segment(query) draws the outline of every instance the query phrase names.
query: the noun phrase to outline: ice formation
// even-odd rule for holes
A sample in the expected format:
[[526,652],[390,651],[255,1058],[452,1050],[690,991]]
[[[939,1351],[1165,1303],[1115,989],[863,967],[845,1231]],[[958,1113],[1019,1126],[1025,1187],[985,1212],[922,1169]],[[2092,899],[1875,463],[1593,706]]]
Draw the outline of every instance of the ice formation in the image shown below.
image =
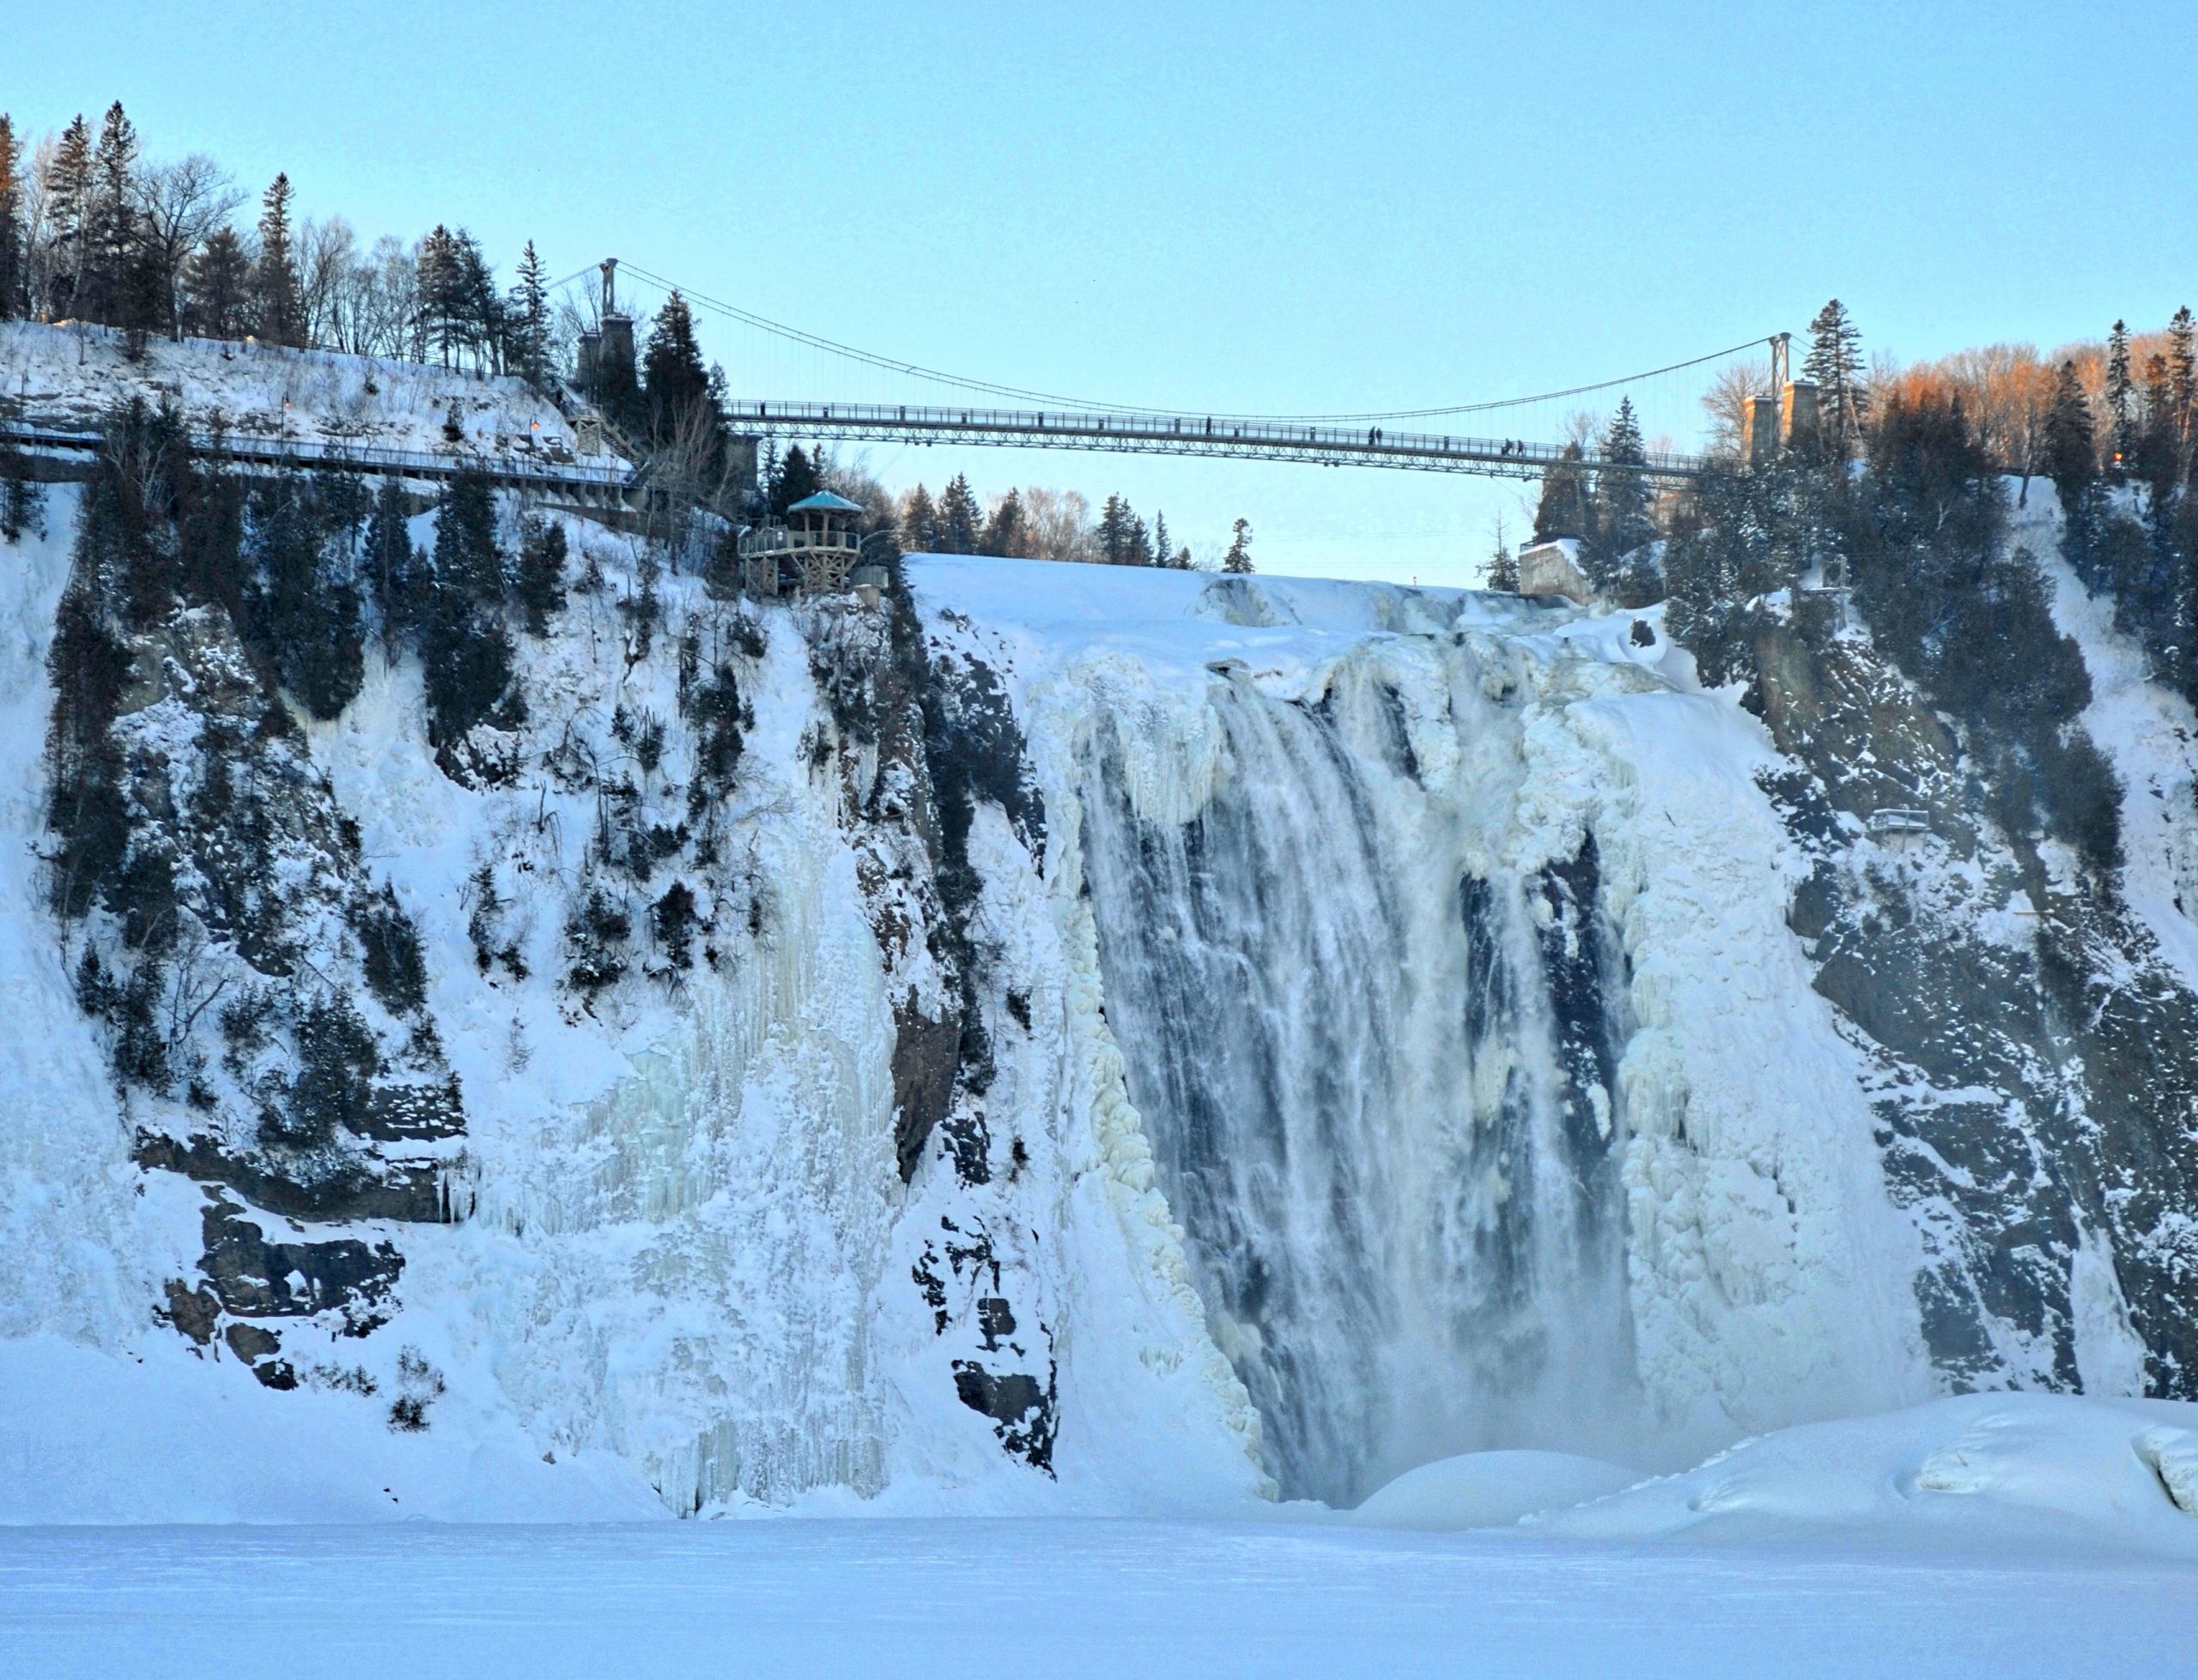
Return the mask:
[[[2132,1246],[2081,1187],[2040,1217],[2070,1234],[2021,1252],[2051,1287],[1997,1295],[1977,1174],[1946,1155],[1928,1116],[2014,1098],[1932,1084],[1828,994],[1794,909],[1837,844],[1856,891],[1888,881],[1998,951],[2027,937],[1993,870],[1797,818],[1793,761],[1733,695],[1703,693],[1659,619],[1461,592],[936,556],[910,558],[908,622],[845,600],[729,610],[688,576],[653,578],[662,623],[637,642],[638,545],[570,519],[572,549],[605,580],[520,654],[530,715],[495,743],[511,773],[454,779],[428,746],[417,662],[369,652],[366,687],[339,719],[303,730],[323,798],[355,824],[360,878],[386,881],[420,931],[439,1049],[464,1092],[464,1133],[422,1147],[447,1219],[276,1210],[173,1166],[197,1120],[178,1102],[118,1089],[40,883],[46,651],[69,563],[76,491],[61,486],[0,574],[0,983],[15,1029],[0,1047],[0,1330],[27,1364],[80,1383],[96,1354],[122,1391],[219,1420],[219,1386],[320,1421],[275,1436],[289,1454],[372,1438],[376,1476],[460,1446],[544,1468],[544,1508],[628,1513],[645,1489],[671,1511],[1233,1509],[1261,1495],[1352,1503],[1412,1465],[1486,1450],[1562,1451],[1669,1470],[1745,1433],[1923,1401],[1951,1386],[2053,1382],[2134,1392],[2165,1357],[2124,1282]],[[2131,901],[2169,963],[2198,973],[2183,899],[2188,826],[2152,814],[2139,791],[2192,785],[2181,725],[2065,577],[2061,603],[2098,675],[2098,724],[2133,787]],[[376,1324],[302,1308],[270,1319],[301,1395],[262,1394],[232,1294],[186,1349],[178,1334],[214,1237],[248,1215],[256,1265],[354,1240],[402,1255]],[[565,932],[611,823],[654,833],[700,903],[709,960],[653,959],[585,997],[562,983]],[[736,673],[744,719],[738,772],[703,843],[676,822],[705,749],[690,691],[713,668]],[[666,724],[658,761],[622,758],[635,718]],[[422,1441],[389,1434],[392,1396],[416,1401]],[[952,858],[936,843],[956,786],[967,798]],[[912,657],[928,670],[923,694],[893,688]],[[928,748],[893,733],[921,712]],[[321,1301],[302,1271],[283,1299]],[[1990,1217],[2031,1218],[2012,1191]]]

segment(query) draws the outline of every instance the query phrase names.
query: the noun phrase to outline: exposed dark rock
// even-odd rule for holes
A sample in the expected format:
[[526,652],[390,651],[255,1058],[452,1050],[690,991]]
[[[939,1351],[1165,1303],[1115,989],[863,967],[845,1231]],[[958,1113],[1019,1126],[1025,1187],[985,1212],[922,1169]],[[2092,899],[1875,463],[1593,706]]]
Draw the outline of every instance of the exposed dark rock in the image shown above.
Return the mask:
[[205,1252],[199,1263],[225,1311],[244,1318],[300,1317],[337,1310],[349,1315],[386,1301],[404,1265],[402,1256],[387,1242],[372,1246],[352,1237],[314,1242],[268,1242],[260,1225],[238,1216],[241,1210],[224,1198],[211,1198],[202,1216]]
[[181,1335],[202,1346],[211,1343],[219,1319],[221,1303],[214,1293],[202,1283],[193,1289],[182,1280],[172,1279],[165,1286],[167,1304],[163,1316]]
[[1026,1372],[994,1373],[974,1360],[956,1360],[952,1365],[957,1395],[964,1404],[993,1420],[996,1432],[1005,1451],[1052,1476],[1051,1459],[1056,1430],[1057,1367],[1049,1360],[1047,1375],[1043,1381]]
[[[2198,1006],[2121,901],[2116,877],[2088,871],[2051,878],[2031,834],[1999,830],[1984,771],[1968,756],[1959,731],[1927,707],[1912,685],[1854,639],[1818,641],[1770,627],[1755,642],[1763,718],[1795,768],[1764,784],[1812,867],[1789,908],[1789,923],[1813,949],[1816,989],[1834,1004],[1879,1070],[1875,1105],[1889,1187],[1918,1220],[1931,1264],[1916,1284],[1926,1340],[1936,1364],[1961,1382],[2079,1386],[2070,1271],[2086,1230],[2103,1239],[2146,1356],[2149,1392],[2179,1398],[2198,1394],[2198,1333],[2187,1308],[2198,1278],[2198,1245],[2171,1213],[2198,1193]],[[1927,834],[1874,844],[1867,819],[1888,806],[1923,812]],[[1925,890],[1924,859],[1940,883],[1953,870],[1975,885],[1951,906]],[[2013,904],[2026,940],[1983,933],[1982,914]]]

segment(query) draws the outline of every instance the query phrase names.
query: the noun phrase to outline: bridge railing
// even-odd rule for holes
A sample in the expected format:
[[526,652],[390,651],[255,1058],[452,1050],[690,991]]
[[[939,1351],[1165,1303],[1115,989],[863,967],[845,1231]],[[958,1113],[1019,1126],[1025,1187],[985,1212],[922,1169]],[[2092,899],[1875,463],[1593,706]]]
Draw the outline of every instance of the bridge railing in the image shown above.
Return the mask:
[[[1574,464],[1593,470],[1602,464],[1592,451],[1568,463],[1564,446],[1508,439],[1399,432],[1377,426],[1329,425],[1242,418],[1112,412],[807,403],[757,399],[731,403],[727,417],[735,428],[780,434],[800,432],[928,434],[955,440],[1060,442],[1072,439],[1197,452],[1286,454],[1296,458],[1323,456],[1377,464],[1439,467],[1446,463],[1491,464],[1528,470]],[[1652,477],[1692,477],[1703,470],[1700,458],[1668,452],[1648,453],[1637,470]]]
[[[249,464],[354,470],[374,475],[445,479],[475,470],[504,483],[538,483],[549,488],[622,489],[633,476],[629,466],[595,467],[576,462],[562,463],[517,452],[492,454],[411,451],[334,439],[271,438],[253,434],[192,433],[186,439],[193,454],[207,459],[235,461]],[[0,419],[0,440],[21,449],[94,453],[105,446],[104,434]]]

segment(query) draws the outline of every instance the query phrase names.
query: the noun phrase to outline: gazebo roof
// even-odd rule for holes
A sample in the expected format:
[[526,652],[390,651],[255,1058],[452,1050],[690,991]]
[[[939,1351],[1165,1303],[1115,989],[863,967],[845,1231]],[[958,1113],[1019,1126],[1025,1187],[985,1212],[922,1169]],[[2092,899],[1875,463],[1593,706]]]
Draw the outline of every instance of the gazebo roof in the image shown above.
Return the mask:
[[788,506],[787,512],[862,512],[862,505],[829,491],[820,491]]

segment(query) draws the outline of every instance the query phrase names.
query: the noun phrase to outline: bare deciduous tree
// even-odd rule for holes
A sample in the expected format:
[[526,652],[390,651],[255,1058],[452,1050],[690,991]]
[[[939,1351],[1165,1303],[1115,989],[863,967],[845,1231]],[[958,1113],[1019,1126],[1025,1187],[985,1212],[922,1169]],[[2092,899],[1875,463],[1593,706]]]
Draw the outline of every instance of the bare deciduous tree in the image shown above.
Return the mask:
[[349,348],[341,342],[338,318],[341,294],[359,267],[355,233],[343,216],[334,215],[323,220],[307,219],[295,240],[301,316],[307,343],[340,349]]
[[1035,558],[1072,561],[1096,560],[1098,556],[1098,543],[1088,500],[1080,492],[1033,486],[1026,488],[1021,494],[1030,555]]
[[226,171],[204,154],[191,154],[183,159],[145,168],[139,178],[139,209],[145,221],[149,243],[161,279],[162,324],[173,337],[180,336],[183,306],[183,280],[187,261],[218,228],[225,225],[246,197]]

